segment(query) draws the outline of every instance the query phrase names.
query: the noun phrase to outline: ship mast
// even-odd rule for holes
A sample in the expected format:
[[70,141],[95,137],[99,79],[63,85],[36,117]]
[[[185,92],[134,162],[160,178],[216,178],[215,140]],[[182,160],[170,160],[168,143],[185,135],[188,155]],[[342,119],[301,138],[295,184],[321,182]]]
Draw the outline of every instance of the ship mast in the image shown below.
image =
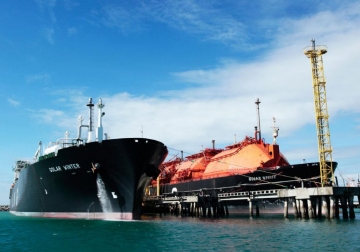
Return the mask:
[[94,104],[92,102],[92,98],[89,98],[89,103],[87,105],[89,108],[89,120],[88,137],[87,142],[92,142],[93,138],[93,125],[94,109]]
[[326,86],[326,80],[324,76],[324,71],[323,66],[322,55],[327,52],[327,47],[323,45],[315,46],[315,41],[313,38],[311,41],[311,46],[304,49],[304,54],[310,59],[312,72],[312,79],[314,95],[314,103],[315,107],[316,123],[318,143],[318,149],[320,164],[320,169],[321,183],[322,187],[326,186],[329,178],[334,183],[334,176],[332,164],[332,148],[330,142],[330,134],[328,118],[329,118],[327,106],[326,93],[325,84]]
[[258,127],[257,125],[258,140],[262,141],[261,140],[261,132],[260,123],[260,119],[259,104],[261,103],[258,97],[256,101],[255,102],[257,111],[257,115]]
[[274,116],[273,119],[273,128],[272,126],[273,130],[273,144],[276,145],[276,139],[278,136],[279,127],[276,127],[275,124],[276,120]]
[[102,108],[106,105],[102,103],[102,99],[100,98],[98,103],[97,105],[99,113],[98,116],[98,126],[96,132],[96,137],[99,143],[100,142],[103,140],[103,131],[102,122],[102,118],[105,114],[105,112],[102,112]]

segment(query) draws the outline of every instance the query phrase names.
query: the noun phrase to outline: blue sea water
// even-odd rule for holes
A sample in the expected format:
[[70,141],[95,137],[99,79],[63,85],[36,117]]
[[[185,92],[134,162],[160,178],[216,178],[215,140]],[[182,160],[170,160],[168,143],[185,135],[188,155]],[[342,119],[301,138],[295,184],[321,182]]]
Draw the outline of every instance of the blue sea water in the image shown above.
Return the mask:
[[111,221],[87,220],[50,219],[12,216],[9,212],[0,212],[0,251],[338,251],[360,251],[360,212],[356,213],[356,218],[352,220],[339,219],[335,220],[312,220],[296,219],[292,217],[285,219],[279,214],[271,214],[250,218],[246,215],[233,215],[227,218],[200,218],[168,216],[161,217],[157,215],[144,216],[138,221]]

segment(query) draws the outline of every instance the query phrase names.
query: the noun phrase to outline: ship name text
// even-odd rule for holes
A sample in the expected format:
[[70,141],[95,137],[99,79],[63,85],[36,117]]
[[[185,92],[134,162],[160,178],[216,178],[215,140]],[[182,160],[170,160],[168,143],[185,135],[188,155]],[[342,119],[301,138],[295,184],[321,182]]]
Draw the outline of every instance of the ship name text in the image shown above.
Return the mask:
[[258,181],[263,180],[276,179],[276,175],[268,175],[270,176],[265,176],[253,177],[249,177],[249,181]]
[[49,169],[50,172],[59,172],[64,170],[62,169],[67,170],[76,169],[80,169],[80,165],[77,163],[73,164],[69,164],[61,166],[63,167],[59,166],[51,167]]

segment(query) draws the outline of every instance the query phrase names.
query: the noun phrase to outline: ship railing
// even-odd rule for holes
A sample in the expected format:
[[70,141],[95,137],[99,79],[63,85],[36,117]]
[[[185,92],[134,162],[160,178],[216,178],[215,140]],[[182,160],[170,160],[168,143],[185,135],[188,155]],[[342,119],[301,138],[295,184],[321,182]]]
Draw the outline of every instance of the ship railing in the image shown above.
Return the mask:
[[34,163],[32,160],[22,159],[21,160],[17,160],[15,166],[12,170],[15,171],[19,171],[24,168],[26,168],[30,165]]
[[60,138],[55,142],[51,142],[48,144],[48,148],[57,145],[59,145],[60,148],[64,148],[74,146],[76,146],[83,143],[84,140],[83,139],[75,138]]
[[221,193],[217,195],[219,197],[219,201],[229,200],[244,199],[249,199],[258,198],[262,199],[271,198],[277,198],[279,189],[270,189],[266,190],[250,191],[237,192],[233,192]]
[[316,51],[321,51],[323,54],[327,52],[327,46],[323,45],[316,45],[315,48],[312,46],[305,47],[303,50],[305,54],[309,52],[313,52],[314,53]]
[[198,202],[198,195],[188,195],[178,196],[171,194],[164,194],[160,196],[145,196],[143,199],[144,202],[149,201],[147,202],[152,202],[156,204],[167,204],[171,203],[188,202]]

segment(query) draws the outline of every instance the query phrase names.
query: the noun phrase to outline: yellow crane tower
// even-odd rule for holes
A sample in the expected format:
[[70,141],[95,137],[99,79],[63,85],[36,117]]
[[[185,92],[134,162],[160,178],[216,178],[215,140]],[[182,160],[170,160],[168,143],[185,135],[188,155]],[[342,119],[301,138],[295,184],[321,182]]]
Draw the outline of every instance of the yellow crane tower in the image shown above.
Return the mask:
[[327,52],[327,47],[322,45],[315,46],[315,41],[313,38],[311,41],[311,46],[304,49],[304,54],[310,59],[312,72],[312,79],[314,95],[317,135],[318,139],[318,148],[320,164],[320,169],[321,183],[322,187],[328,185],[329,179],[334,183],[334,176],[332,164],[332,149],[330,141],[330,134],[328,118],[329,118],[327,106],[326,93],[325,85],[326,81],[324,74],[322,55]]

